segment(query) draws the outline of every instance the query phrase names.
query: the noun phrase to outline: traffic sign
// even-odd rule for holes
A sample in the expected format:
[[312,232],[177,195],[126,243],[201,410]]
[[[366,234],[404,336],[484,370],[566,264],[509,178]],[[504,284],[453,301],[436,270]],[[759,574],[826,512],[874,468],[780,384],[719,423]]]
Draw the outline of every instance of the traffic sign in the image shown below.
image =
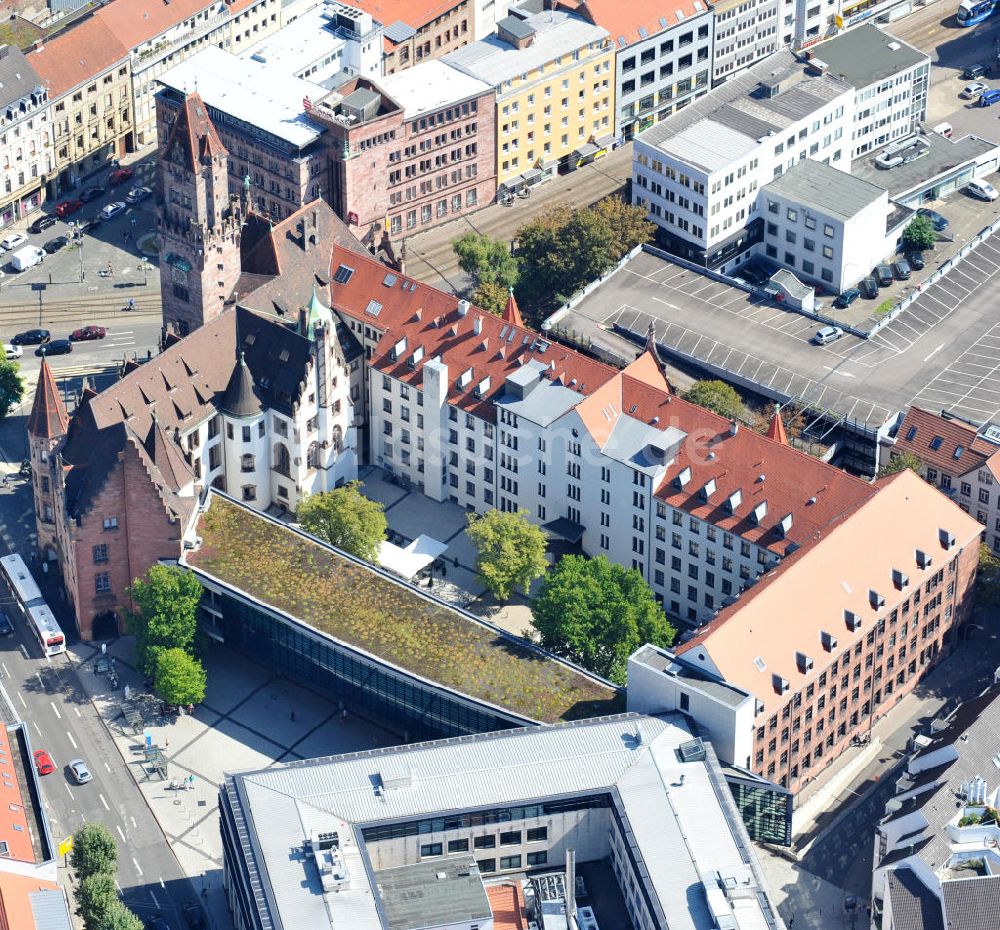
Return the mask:
[[58,848],[58,853],[61,857],[69,853],[73,847],[73,836],[70,835],[60,842]]

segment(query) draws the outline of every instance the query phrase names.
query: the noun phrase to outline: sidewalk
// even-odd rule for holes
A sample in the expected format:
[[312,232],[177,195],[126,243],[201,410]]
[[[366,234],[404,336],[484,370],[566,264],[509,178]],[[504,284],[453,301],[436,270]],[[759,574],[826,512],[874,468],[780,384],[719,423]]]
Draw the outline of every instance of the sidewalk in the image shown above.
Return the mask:
[[[222,848],[218,817],[218,787],[227,772],[267,767],[271,764],[396,744],[398,737],[351,713],[344,720],[339,706],[216,645],[207,655],[208,689],[205,701],[192,714],[172,719],[149,716],[142,734],[133,735],[119,712],[125,684],[129,686],[133,699],[143,691],[142,675],[135,669],[134,640],[127,636],[108,644],[108,655],[115,658],[121,689],[109,694],[107,678],[95,674],[93,660],[101,652],[88,643],[72,648],[79,678],[158,822],[181,867],[192,883],[192,898],[200,894],[212,928],[229,930],[232,924],[222,887]],[[144,737],[148,734],[169,760],[166,780],[148,772],[144,764]]]

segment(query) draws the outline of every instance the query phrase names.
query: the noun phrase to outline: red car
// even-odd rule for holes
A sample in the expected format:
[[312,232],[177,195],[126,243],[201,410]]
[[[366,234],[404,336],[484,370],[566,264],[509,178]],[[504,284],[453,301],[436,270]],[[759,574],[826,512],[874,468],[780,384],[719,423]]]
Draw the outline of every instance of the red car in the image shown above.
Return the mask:
[[37,750],[33,755],[38,775],[43,776],[50,774],[55,770],[55,766],[49,754],[43,750]]
[[133,173],[130,167],[122,167],[111,171],[109,178],[110,185],[118,185],[132,178]]
[[90,325],[74,330],[68,338],[72,341],[82,341],[97,340],[105,338],[107,334],[106,328],[100,326]]
[[57,206],[55,212],[61,219],[79,210],[83,207],[83,202],[78,199],[73,199],[60,202]]

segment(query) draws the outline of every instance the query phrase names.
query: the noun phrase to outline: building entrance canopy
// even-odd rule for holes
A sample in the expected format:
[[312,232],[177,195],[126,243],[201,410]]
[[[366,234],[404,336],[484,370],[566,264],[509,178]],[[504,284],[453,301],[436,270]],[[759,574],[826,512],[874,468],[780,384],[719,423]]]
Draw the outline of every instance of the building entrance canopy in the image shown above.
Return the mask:
[[382,567],[407,580],[411,579],[448,549],[447,544],[422,533],[404,548],[387,541],[381,542],[379,550],[379,563]]

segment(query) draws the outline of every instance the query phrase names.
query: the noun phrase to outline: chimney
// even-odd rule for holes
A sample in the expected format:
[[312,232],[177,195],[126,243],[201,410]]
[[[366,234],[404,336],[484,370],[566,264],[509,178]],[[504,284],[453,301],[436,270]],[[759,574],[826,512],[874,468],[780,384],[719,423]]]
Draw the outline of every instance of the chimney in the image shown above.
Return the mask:
[[574,919],[576,914],[575,879],[576,874],[575,867],[575,850],[569,847],[566,851],[566,869],[565,882],[566,900],[565,904],[566,908],[566,916],[568,924],[573,927],[576,923]]
[[738,422],[734,419],[730,420],[729,433],[730,436],[736,436],[739,430],[739,426]]
[[482,320],[481,316],[476,316],[473,323],[473,330],[475,335],[480,335],[482,331]]
[[314,209],[311,214],[311,221],[312,229],[317,230],[318,228],[318,210]]

